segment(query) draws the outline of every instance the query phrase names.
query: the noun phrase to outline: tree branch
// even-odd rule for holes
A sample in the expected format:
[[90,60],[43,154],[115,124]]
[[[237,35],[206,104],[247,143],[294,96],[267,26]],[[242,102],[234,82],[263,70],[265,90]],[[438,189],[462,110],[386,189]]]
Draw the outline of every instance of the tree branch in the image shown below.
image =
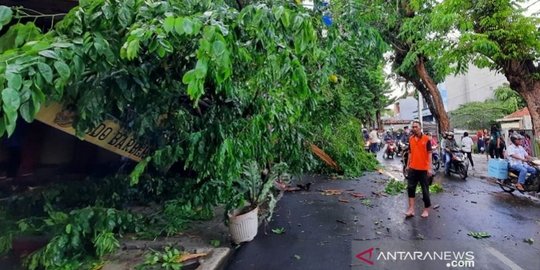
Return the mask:
[[243,9],[243,6],[240,0],[236,0],[237,6],[238,4],[238,9],[241,10]]

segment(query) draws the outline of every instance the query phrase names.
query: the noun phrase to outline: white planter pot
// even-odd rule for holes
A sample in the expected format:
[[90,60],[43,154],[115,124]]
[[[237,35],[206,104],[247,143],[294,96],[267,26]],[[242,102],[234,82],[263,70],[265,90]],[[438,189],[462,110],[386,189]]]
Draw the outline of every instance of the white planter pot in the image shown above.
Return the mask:
[[258,206],[252,210],[246,213],[240,215],[236,215],[240,212],[236,210],[229,214],[229,230],[231,234],[233,241],[237,244],[250,241],[254,239],[257,234],[258,228]]

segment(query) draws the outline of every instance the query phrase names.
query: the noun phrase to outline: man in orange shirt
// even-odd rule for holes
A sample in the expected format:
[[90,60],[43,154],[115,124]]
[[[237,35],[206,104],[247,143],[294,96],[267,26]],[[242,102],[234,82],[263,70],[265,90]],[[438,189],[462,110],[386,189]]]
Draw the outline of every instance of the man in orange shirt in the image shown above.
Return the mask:
[[407,186],[409,207],[406,213],[406,217],[410,217],[414,216],[415,196],[417,183],[420,183],[424,204],[424,209],[420,217],[428,218],[429,212],[428,210],[431,205],[429,194],[428,179],[433,173],[431,168],[432,160],[431,161],[432,153],[431,142],[428,136],[422,133],[420,123],[419,121],[414,121],[412,127],[412,135],[409,139],[409,155],[407,167],[408,173],[408,184]]

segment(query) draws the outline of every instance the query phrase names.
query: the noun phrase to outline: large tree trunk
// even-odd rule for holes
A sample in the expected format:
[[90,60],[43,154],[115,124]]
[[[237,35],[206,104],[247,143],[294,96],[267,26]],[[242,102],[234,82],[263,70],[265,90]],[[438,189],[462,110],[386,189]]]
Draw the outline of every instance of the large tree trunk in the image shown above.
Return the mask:
[[540,142],[540,86],[540,82],[538,82],[530,89],[525,90],[520,92],[527,104],[530,114],[533,127],[535,138],[537,142]]
[[510,87],[521,95],[527,104],[531,118],[535,138],[537,142],[540,142],[540,80],[536,79],[534,75],[538,73],[538,67],[536,67],[532,61],[521,61],[511,60],[499,66],[503,66],[503,72],[510,84]]
[[441,130],[441,127],[439,119],[440,117],[439,113],[436,109],[430,94],[429,92],[423,83],[417,78],[413,78],[402,73],[398,74],[408,81],[412,83],[414,87],[418,90],[423,97],[427,104],[428,108],[435,119],[437,123],[438,127],[438,130]]
[[427,89],[432,99],[435,111],[437,111],[438,115],[439,128],[439,132],[442,133],[450,130],[450,124],[447,112],[445,110],[442,98],[436,84],[427,71],[424,64],[424,58],[420,56],[416,64],[415,68],[418,75]]
[[383,123],[381,117],[381,113],[380,109],[377,109],[376,111],[375,118],[376,116],[376,121],[378,128],[379,131],[383,131],[384,129]]

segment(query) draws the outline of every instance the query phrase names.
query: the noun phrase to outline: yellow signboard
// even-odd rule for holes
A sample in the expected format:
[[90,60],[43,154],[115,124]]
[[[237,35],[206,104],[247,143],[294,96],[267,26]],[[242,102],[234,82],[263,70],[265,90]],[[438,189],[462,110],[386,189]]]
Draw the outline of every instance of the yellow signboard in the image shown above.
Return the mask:
[[[139,142],[127,131],[121,127],[117,121],[110,120],[106,120],[91,131],[85,134],[83,139],[89,142],[107,150],[131,159],[135,161],[139,161],[148,155],[151,148],[147,145]],[[42,107],[36,116],[37,120],[62,131],[73,135],[77,134],[72,126],[75,115],[73,111],[66,109],[60,103],[53,103],[49,105]]]

